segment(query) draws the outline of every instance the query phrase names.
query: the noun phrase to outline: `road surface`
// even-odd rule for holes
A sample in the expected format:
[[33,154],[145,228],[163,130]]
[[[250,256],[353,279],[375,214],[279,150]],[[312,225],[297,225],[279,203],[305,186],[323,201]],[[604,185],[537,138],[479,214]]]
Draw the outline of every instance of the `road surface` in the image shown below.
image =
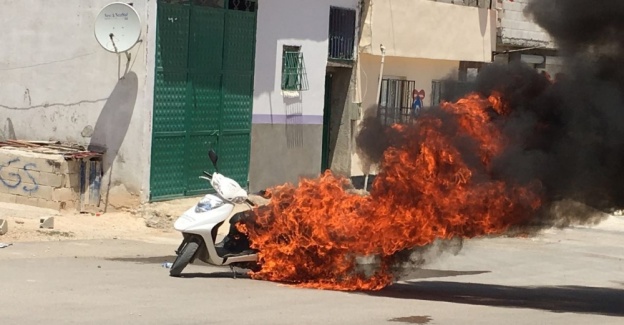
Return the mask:
[[5,324],[306,324],[624,324],[624,218],[613,217],[599,227],[547,231],[535,238],[498,238],[467,241],[457,255],[444,254],[420,270],[410,272],[405,280],[378,292],[338,292],[296,288],[274,283],[241,278],[233,279],[229,270],[200,265],[189,265],[187,278],[170,278],[161,263],[174,260],[172,254],[178,243],[173,237],[144,241],[116,240],[112,239],[17,243],[0,251],[0,320]]

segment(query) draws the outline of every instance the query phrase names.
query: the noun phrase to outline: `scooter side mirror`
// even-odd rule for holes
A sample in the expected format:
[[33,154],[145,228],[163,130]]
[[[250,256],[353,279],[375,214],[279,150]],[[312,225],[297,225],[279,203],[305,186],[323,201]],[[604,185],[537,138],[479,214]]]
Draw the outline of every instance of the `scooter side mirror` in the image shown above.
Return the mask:
[[209,157],[212,163],[216,170],[218,170],[217,165],[218,160],[218,156],[216,152],[215,151],[211,149],[209,152]]

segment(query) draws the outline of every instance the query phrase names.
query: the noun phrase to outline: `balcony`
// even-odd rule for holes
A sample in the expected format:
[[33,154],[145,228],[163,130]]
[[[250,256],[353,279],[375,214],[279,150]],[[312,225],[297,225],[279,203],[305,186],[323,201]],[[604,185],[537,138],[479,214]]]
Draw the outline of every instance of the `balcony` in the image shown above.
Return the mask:
[[356,10],[352,9],[335,7],[331,7],[330,12],[329,35],[328,58],[333,60],[350,61],[354,59],[355,42]]
[[419,95],[413,91],[416,89],[414,80],[392,79],[383,79],[381,85],[378,112],[379,118],[382,124],[388,126],[396,123],[403,124],[409,123],[412,119],[414,115],[422,106],[422,102],[419,108],[414,107],[414,98]]
[[489,8],[493,0],[432,0],[430,1],[460,5],[473,7],[488,8]]

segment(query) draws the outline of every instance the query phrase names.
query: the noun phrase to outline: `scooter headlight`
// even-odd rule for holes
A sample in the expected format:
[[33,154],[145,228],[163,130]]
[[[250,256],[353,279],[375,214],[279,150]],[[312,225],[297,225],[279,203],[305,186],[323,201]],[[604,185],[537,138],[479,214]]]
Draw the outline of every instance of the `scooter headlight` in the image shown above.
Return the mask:
[[201,213],[209,211],[217,208],[223,206],[225,202],[222,200],[214,196],[206,196],[199,201],[195,208],[195,212],[197,213]]

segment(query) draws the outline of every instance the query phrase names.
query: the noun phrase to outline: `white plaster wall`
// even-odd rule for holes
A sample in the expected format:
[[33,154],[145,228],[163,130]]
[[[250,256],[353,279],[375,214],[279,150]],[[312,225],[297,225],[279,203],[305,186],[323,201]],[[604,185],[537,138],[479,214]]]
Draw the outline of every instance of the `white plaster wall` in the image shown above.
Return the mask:
[[497,8],[499,12],[499,35],[503,44],[518,46],[541,46],[552,49],[556,47],[548,33],[524,15],[524,10],[530,0],[497,0]]
[[[416,89],[425,91],[426,96],[424,100],[424,105],[429,106],[432,90],[432,81],[442,79],[456,74],[459,67],[459,61],[444,60],[419,59],[396,57],[386,57],[384,65],[384,76],[403,77],[407,80],[414,80]],[[360,54],[360,79],[362,95],[362,102],[361,107],[364,112],[370,109],[376,109],[377,88],[381,57],[368,54]],[[351,176],[359,176],[363,175],[366,169],[356,152],[352,152]],[[374,167],[369,173],[375,173]],[[355,138],[353,138],[353,143],[355,143]],[[363,117],[367,114],[362,114]]]
[[0,137],[13,137],[29,140],[59,140],[85,144],[96,144],[108,146],[111,154],[105,182],[111,177],[112,186],[123,184],[128,192],[143,200],[147,199],[149,179],[149,163],[154,60],[152,51],[147,49],[153,47],[154,33],[147,26],[148,22],[153,23],[155,18],[155,0],[133,0],[134,8],[138,11],[143,23],[142,42],[131,50],[132,57],[128,77],[120,81],[119,76],[123,74],[127,58],[107,52],[98,45],[93,34],[93,26],[96,15],[111,0],[95,0],[91,1],[75,0],[52,1],[30,0],[3,0],[0,6],[0,43],[2,47],[0,56]]
[[[256,55],[253,105],[254,123],[271,123],[270,116],[274,117],[273,122],[282,123],[285,115],[299,115],[303,116],[302,124],[322,124],[325,76],[328,52],[329,13],[331,6],[357,9],[359,0],[259,0],[257,24]],[[285,98],[281,90],[282,49],[284,45],[301,46],[306,68],[309,90],[300,92],[300,98]]]
[[361,50],[365,53],[381,55],[380,44],[384,45],[388,56],[434,59],[445,60],[458,60],[484,62],[491,62],[491,51],[495,46],[496,34],[495,11],[482,8],[423,0],[371,0],[372,5],[369,10],[364,30],[369,32],[364,34],[360,43]]

